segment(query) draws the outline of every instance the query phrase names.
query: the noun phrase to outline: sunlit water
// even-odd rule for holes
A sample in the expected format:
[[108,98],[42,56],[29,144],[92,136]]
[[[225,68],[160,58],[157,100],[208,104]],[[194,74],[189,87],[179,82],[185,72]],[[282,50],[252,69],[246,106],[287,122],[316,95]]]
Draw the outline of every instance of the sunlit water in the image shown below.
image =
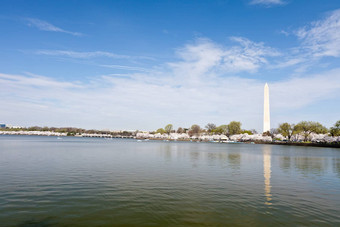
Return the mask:
[[61,139],[54,137],[16,136],[0,136],[0,226],[110,226],[114,225],[139,226],[192,226],[196,225],[215,226],[252,226],[277,225],[340,226],[340,149],[267,145],[148,141],[142,142],[125,139],[98,139],[68,137]]

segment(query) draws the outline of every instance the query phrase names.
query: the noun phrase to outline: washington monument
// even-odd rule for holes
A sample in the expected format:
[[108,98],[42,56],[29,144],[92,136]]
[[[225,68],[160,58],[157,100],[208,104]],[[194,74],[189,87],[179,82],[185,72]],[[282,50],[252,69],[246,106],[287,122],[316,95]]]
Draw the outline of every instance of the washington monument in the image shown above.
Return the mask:
[[270,130],[270,116],[269,99],[269,87],[267,83],[266,83],[264,87],[264,108],[263,125],[263,132],[271,131]]

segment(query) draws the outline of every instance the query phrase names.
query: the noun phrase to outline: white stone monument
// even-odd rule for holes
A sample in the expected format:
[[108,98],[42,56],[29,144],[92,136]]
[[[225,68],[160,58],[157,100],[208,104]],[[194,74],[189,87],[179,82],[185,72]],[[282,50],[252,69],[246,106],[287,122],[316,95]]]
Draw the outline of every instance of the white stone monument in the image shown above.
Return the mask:
[[266,83],[264,87],[264,110],[263,127],[263,132],[271,131],[270,130],[270,116],[269,99],[269,87],[267,83]]

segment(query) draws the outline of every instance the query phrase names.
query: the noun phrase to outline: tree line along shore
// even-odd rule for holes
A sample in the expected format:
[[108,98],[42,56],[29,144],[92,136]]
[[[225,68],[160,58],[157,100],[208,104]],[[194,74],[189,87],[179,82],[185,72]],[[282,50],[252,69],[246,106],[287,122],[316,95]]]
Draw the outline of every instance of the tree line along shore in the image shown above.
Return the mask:
[[24,128],[4,128],[0,129],[0,135],[30,135],[53,136],[67,136],[90,137],[119,138],[149,139],[160,140],[202,141],[223,142],[243,142],[289,144],[336,144],[340,144],[340,120],[328,129],[320,123],[312,121],[302,121],[296,124],[285,123],[279,124],[278,128],[273,128],[269,131],[263,133],[259,133],[254,130],[241,129],[241,122],[235,121],[231,121],[229,124],[217,126],[213,123],[209,123],[203,128],[196,124],[188,128],[179,127],[176,131],[171,124],[167,124],[164,128],[160,128],[154,131],[128,131],[92,130],[70,127],[64,127],[60,128],[54,127],[42,127],[36,126]]

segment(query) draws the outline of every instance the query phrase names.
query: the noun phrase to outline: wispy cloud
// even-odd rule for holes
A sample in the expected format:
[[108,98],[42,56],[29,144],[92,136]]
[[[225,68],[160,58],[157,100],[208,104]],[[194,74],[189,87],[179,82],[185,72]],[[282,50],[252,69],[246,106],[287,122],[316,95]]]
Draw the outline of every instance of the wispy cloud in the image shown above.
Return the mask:
[[305,61],[302,60],[304,59],[298,58],[292,58],[290,59],[289,59],[285,61],[279,63],[274,66],[273,68],[284,68],[297,65],[298,64]]
[[303,27],[298,29],[291,33],[281,32],[286,35],[292,34],[297,36],[300,42],[299,45],[285,52],[282,58],[270,67],[274,68],[278,68],[295,67],[295,71],[300,73],[305,71],[309,68],[319,64],[320,60],[324,57],[340,57],[340,9],[331,12],[327,14],[327,16],[320,20],[315,21]]
[[304,48],[312,52],[312,55],[316,57],[322,57],[326,56],[339,57],[340,55],[340,8],[330,13],[328,16],[321,20],[313,22],[309,25],[297,30],[296,34],[302,42]]
[[38,50],[33,53],[40,55],[59,56],[74,58],[83,59],[84,59],[100,57],[104,57],[118,59],[136,60],[140,59],[153,60],[153,58],[144,56],[133,56],[117,54],[109,52],[103,51],[95,51],[85,52],[66,50]]
[[132,71],[150,72],[151,70],[139,67],[130,66],[122,65],[100,65],[100,66],[108,68],[116,69],[120,69]]
[[32,26],[37,28],[40,30],[45,31],[58,32],[70,34],[76,36],[81,36],[84,34],[77,32],[73,32],[65,30],[49,23],[45,21],[34,18],[26,18],[25,20],[27,21],[29,26]]
[[289,36],[290,34],[288,31],[284,30],[280,30],[279,33],[285,35],[285,36]]
[[4,74],[0,73],[0,81],[5,82],[9,80],[13,83],[10,84],[15,84],[18,86],[22,85],[25,86],[30,86],[46,88],[59,88],[63,89],[72,88],[78,88],[82,86],[77,83],[73,82],[65,82],[57,81],[53,79],[47,77],[34,74],[30,73],[24,73],[27,75],[12,75]]
[[[282,54],[275,49],[267,46],[261,42],[254,42],[242,37],[231,37],[230,39],[234,45],[223,47],[207,39],[203,38],[196,39],[195,43],[186,45],[182,48],[178,49],[177,54],[179,58],[183,60],[182,62],[170,62],[166,64],[173,68],[177,68],[182,72],[186,71],[189,74],[193,74],[197,75],[207,72],[211,69],[226,72],[231,72],[235,73],[242,72],[249,72],[254,73],[261,67],[269,64],[268,58],[280,56]],[[155,60],[154,58],[145,56],[134,56],[117,54],[105,51],[88,51],[56,50],[38,50],[33,52],[38,55],[58,56],[63,57],[81,59],[86,59],[103,57],[115,59],[119,59],[132,61],[143,60]],[[131,70],[136,71],[150,72],[151,70],[140,67],[118,64],[99,64],[99,66],[110,68]]]
[[252,0],[250,3],[250,4],[255,5],[259,4],[260,5],[272,6],[275,5],[282,5],[286,3],[285,1],[281,0]]
[[116,58],[123,59],[127,59],[131,57],[129,56],[116,54],[108,52],[99,51],[87,52],[81,52],[65,50],[39,50],[35,51],[35,54],[42,55],[58,56],[62,56],[74,58],[88,58],[103,57]]

